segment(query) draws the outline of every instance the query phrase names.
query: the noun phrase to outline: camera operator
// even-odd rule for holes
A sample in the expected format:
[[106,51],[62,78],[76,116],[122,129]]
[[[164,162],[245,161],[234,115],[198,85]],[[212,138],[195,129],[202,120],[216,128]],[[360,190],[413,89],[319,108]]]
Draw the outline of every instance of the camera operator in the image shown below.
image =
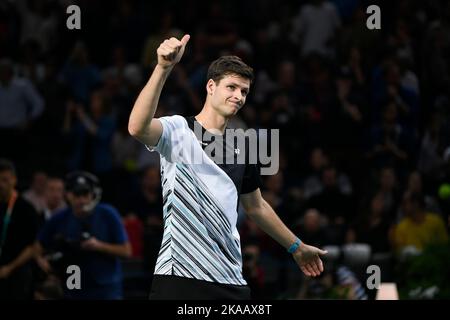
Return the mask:
[[[52,268],[62,277],[71,276],[66,274],[67,267],[73,264],[79,266],[81,273],[81,289],[74,289],[64,288],[64,295],[66,299],[122,299],[122,275],[120,258],[129,257],[131,253],[131,248],[119,214],[116,209],[109,205],[100,203],[101,191],[97,177],[87,172],[78,171],[69,174],[66,180],[67,199],[70,206],[52,216],[44,225],[38,237],[38,241],[36,245],[37,255],[41,257],[44,248],[48,254],[46,260],[37,257],[39,266],[48,272]],[[66,282],[62,281],[64,287]]]

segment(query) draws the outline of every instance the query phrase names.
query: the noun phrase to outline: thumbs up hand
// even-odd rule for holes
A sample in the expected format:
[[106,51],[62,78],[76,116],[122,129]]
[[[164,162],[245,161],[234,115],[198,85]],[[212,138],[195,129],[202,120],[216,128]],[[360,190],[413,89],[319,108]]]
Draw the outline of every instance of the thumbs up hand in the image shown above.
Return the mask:
[[188,42],[191,36],[187,34],[180,40],[173,37],[164,41],[160,45],[157,50],[158,65],[165,69],[170,68],[180,61],[182,57],[185,50],[185,47]]

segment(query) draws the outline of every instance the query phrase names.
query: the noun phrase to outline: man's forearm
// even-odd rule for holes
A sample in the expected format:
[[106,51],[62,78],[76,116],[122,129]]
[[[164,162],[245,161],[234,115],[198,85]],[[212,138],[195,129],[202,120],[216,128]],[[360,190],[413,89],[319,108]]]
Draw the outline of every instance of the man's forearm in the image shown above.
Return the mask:
[[120,244],[112,244],[104,242],[101,243],[100,251],[107,254],[114,256],[122,257],[126,258],[131,256],[131,248],[129,244],[130,243]]
[[158,65],[157,64],[149,80],[139,95],[133,107],[129,120],[129,130],[132,135],[138,135],[145,132],[146,129],[148,129],[156,111],[162,89],[169,75],[172,68],[164,68]]
[[33,245],[30,245],[23,249],[17,258],[12,261],[9,265],[13,271],[25,264],[34,257],[34,252]]
[[261,205],[253,210],[253,212],[248,212],[248,215],[264,232],[268,234],[286,249],[295,241],[296,237],[282,221],[269,204],[264,200],[262,200]]

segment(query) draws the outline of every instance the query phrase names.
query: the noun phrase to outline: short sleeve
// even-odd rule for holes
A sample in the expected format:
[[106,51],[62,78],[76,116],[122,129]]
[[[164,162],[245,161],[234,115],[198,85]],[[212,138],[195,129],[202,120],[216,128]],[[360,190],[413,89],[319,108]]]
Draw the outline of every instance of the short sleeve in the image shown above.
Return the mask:
[[170,116],[158,118],[161,123],[163,130],[160,138],[156,146],[150,146],[146,145],[146,148],[150,151],[156,151],[169,162],[174,162],[180,155],[182,151],[183,140],[186,136],[186,132],[187,124],[184,118],[180,116],[176,115],[174,116]]
[[252,192],[259,188],[260,188],[261,184],[261,178],[260,178],[258,166],[255,164],[246,164],[246,166],[243,179],[241,191],[241,194],[244,194]]

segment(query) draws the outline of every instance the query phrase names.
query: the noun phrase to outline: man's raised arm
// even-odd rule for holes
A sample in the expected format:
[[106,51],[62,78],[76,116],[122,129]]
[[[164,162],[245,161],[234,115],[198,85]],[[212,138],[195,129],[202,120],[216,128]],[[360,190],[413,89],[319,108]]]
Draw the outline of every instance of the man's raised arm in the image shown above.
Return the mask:
[[149,80],[138,96],[136,100],[129,118],[128,130],[131,135],[146,145],[152,146],[156,145],[162,133],[162,125],[158,119],[153,119],[159,100],[162,89],[169,75],[175,64],[179,62],[184,52],[187,43],[191,36],[185,34],[181,40],[172,37],[166,40],[158,47],[157,52],[158,62]]

